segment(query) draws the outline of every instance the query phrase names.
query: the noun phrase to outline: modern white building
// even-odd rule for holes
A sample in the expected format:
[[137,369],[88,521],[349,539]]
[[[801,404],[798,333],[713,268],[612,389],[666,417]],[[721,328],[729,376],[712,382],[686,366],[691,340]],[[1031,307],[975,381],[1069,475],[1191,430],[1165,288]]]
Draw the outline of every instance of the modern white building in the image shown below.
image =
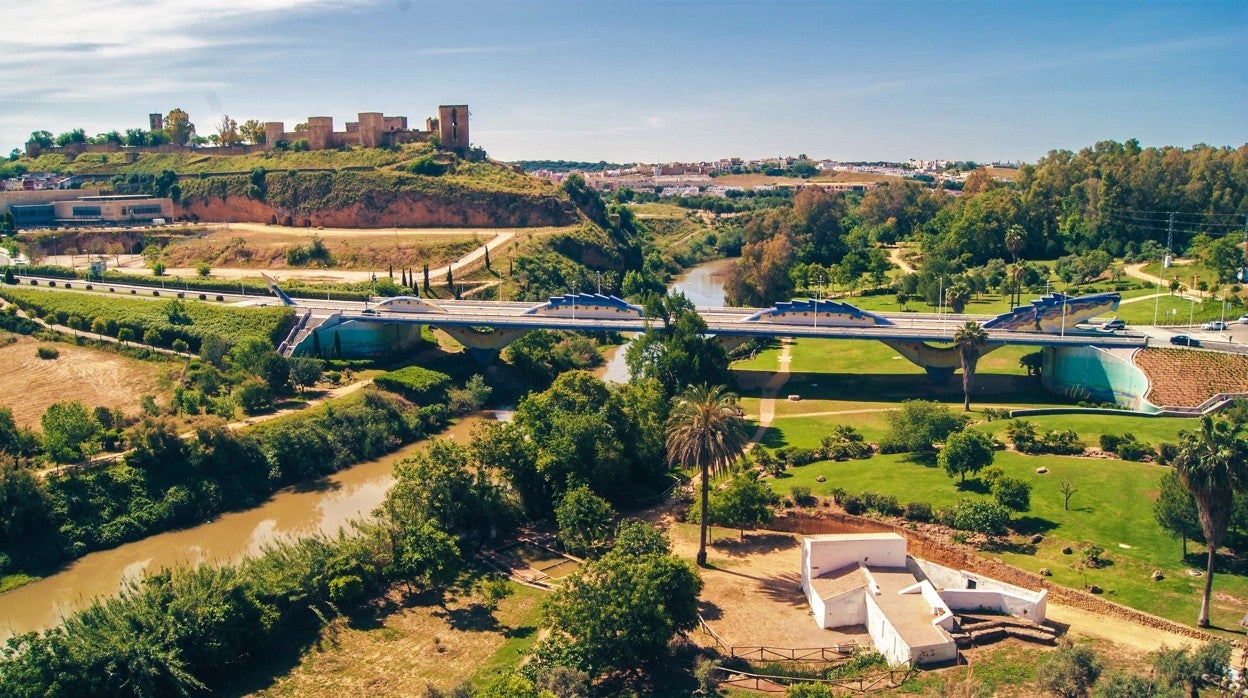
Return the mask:
[[828,534],[804,537],[802,552],[802,586],[820,628],[864,625],[878,650],[894,666],[909,662],[918,665],[952,661],[958,653],[951,631],[955,629],[954,611],[976,611],[1009,614],[1040,623],[1045,619],[1047,590],[1036,592],[907,556],[905,537],[892,533],[868,533],[864,534]]

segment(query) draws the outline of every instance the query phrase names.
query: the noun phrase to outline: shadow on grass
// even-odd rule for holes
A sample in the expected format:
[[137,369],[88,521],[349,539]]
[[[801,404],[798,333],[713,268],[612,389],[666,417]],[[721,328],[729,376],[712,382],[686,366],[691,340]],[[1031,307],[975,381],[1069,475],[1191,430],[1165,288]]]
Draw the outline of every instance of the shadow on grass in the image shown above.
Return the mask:
[[[944,386],[932,384],[925,376],[910,374],[831,373],[801,372],[790,374],[787,391],[801,394],[803,400],[824,400],[857,402],[868,398],[874,402],[897,402],[912,399],[932,399],[953,404],[962,402],[961,380],[952,380]],[[972,401],[981,407],[1001,404],[1074,405],[1070,399],[1047,392],[1035,379],[1023,376],[1007,374],[977,373]],[[762,393],[758,387],[764,384],[775,372],[745,369],[737,369],[736,373],[745,394],[756,397]]]
[[777,449],[787,446],[788,442],[782,430],[770,426],[764,433],[760,442],[765,447],[771,449]]
[[961,492],[965,492],[986,495],[990,493],[990,488],[987,483],[979,479],[974,479],[970,480],[957,482],[956,488]]
[[1011,526],[1018,534],[1030,536],[1036,534],[1044,534],[1056,528],[1058,524],[1051,520],[1034,516],[1022,516],[1012,521]]
[[490,609],[483,605],[474,603],[464,608],[448,609],[444,612],[434,612],[434,616],[444,618],[453,629],[461,631],[482,632],[486,631],[493,632],[500,632],[502,628]]
[[760,579],[760,587],[765,597],[775,603],[781,603],[793,607],[805,607],[808,602],[800,587],[801,579],[799,574],[795,572],[785,572]]

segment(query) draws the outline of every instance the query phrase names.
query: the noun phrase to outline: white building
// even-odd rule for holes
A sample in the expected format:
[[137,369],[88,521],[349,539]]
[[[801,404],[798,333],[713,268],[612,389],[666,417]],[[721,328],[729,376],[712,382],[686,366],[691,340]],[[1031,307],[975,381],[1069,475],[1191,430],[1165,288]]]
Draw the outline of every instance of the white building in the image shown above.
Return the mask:
[[802,552],[802,589],[806,594],[817,623],[823,628],[865,625],[878,651],[894,666],[908,662],[918,665],[949,661],[957,657],[956,643],[950,633],[956,623],[952,611],[989,611],[1023,617],[1040,624],[1046,616],[1047,590],[1034,592],[963,571],[954,570],[907,556],[905,538],[893,533],[829,534],[804,537]]

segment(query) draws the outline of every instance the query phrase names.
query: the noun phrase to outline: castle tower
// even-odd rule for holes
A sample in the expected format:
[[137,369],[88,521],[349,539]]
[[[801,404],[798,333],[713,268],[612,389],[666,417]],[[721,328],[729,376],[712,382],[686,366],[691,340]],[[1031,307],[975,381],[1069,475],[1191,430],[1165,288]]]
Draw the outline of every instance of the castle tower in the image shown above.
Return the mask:
[[469,146],[469,113],[467,105],[440,105],[439,110],[439,136],[443,148],[459,151],[466,150]]
[[266,150],[272,149],[278,141],[283,139],[285,131],[283,122],[266,122],[264,127],[265,141],[264,146]]
[[333,145],[333,121],[332,117],[318,117],[308,117],[306,137],[309,143],[309,150],[322,150]]
[[358,132],[360,145],[367,147],[377,147],[383,145],[384,117],[381,112],[360,112],[358,116]]

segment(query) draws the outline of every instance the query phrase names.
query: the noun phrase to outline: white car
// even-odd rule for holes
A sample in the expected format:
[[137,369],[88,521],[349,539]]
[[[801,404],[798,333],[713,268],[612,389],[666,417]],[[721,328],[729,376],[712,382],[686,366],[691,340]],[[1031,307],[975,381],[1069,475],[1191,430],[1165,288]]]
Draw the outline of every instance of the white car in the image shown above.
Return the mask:
[[1201,325],[1202,330],[1215,331],[1223,331],[1229,329],[1229,324],[1224,321],[1207,321]]
[[1248,314],[1245,314],[1240,317],[1238,321],[1241,324],[1248,324]]

